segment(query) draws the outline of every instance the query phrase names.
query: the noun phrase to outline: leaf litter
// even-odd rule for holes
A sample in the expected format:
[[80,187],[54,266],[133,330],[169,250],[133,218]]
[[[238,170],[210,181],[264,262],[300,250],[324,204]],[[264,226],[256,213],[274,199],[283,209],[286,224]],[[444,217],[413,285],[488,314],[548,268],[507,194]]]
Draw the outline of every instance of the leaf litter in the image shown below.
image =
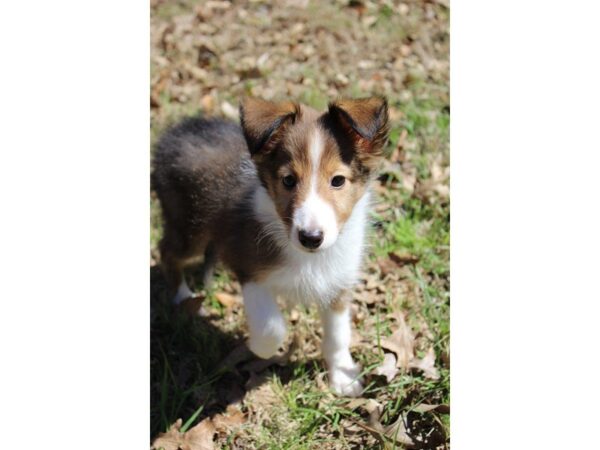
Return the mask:
[[153,450],[213,450],[214,446],[213,437],[216,431],[213,421],[208,417],[194,427],[183,433],[180,431],[182,424],[182,419],[178,419],[169,429],[166,433],[160,434],[153,442],[151,448]]

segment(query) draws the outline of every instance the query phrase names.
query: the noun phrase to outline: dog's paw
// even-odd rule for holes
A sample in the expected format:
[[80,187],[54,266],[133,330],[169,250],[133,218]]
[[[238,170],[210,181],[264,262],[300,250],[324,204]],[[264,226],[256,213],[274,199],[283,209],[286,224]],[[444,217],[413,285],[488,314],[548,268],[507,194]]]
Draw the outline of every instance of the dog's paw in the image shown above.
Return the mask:
[[355,363],[354,366],[349,368],[337,368],[329,370],[330,387],[334,393],[341,396],[356,397],[360,395],[363,391],[363,387],[360,378],[361,367]]
[[277,323],[258,333],[259,332],[253,333],[251,331],[248,341],[248,347],[252,352],[261,358],[267,359],[275,355],[285,340],[286,330],[285,323]]
[[178,288],[176,293],[172,300],[172,304],[178,305],[189,299],[193,299],[196,295],[189,287],[185,281],[182,281]]

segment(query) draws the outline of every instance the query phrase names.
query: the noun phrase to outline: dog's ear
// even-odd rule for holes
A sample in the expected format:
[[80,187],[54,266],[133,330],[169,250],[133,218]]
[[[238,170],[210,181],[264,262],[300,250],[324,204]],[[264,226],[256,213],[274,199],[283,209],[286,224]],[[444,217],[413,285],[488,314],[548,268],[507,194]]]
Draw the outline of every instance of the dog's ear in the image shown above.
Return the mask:
[[329,118],[336,128],[346,135],[354,146],[355,150],[363,157],[377,157],[381,156],[389,134],[389,127],[388,108],[386,99],[381,97],[373,97],[362,99],[344,99],[329,104]]
[[248,97],[243,99],[240,105],[240,117],[243,130],[251,155],[253,156],[259,153],[266,153],[274,148],[285,128],[299,119],[301,112],[298,104],[291,102],[273,102],[255,98]]

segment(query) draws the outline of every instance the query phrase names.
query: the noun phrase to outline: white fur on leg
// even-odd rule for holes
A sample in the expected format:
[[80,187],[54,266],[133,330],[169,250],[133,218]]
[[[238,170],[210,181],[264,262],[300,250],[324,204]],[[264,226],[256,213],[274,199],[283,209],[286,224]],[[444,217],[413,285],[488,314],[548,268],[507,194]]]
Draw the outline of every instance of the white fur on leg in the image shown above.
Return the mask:
[[186,279],[183,279],[179,286],[175,296],[172,301],[175,305],[179,304],[184,300],[186,299],[194,296],[194,292],[190,289],[185,280]]
[[345,307],[343,310],[339,311],[332,309],[325,309],[321,311],[321,315],[324,331],[324,335],[322,345],[322,351],[328,367],[330,386],[333,391],[339,395],[355,397],[362,393],[363,388],[359,378],[361,370],[360,366],[353,361],[349,349],[351,337],[351,324],[350,311],[349,307]]
[[285,338],[286,332],[286,326],[285,321],[271,293],[263,287],[255,283],[246,283],[242,287],[245,311],[250,334],[248,345],[251,351],[261,358],[268,358],[274,355],[282,344]]

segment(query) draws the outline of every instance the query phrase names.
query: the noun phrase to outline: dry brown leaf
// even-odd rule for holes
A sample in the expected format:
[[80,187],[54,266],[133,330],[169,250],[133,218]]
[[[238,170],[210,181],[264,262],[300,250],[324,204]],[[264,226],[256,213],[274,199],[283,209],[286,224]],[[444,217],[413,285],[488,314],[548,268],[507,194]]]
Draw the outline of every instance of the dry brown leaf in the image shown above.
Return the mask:
[[356,427],[357,426],[362,429],[367,431],[378,440],[383,444],[385,445],[385,440],[383,436],[383,433],[378,429],[361,422],[351,419],[350,419],[353,423]]
[[396,357],[390,353],[386,353],[384,356],[383,362],[373,370],[375,374],[385,376],[388,383],[392,381],[397,374],[398,373],[398,369],[396,365]]
[[384,428],[384,434],[389,438],[397,442],[410,447],[414,446],[415,444],[413,440],[408,433],[406,419],[401,413],[397,420],[393,423],[389,425]]
[[227,432],[245,422],[245,417],[242,411],[237,407],[233,405],[228,405],[225,414],[218,414],[212,419],[215,429],[220,432]]
[[388,255],[391,260],[399,266],[403,266],[409,264],[414,264],[416,263],[421,259],[417,256],[407,253],[393,252],[389,252]]
[[356,398],[353,398],[344,406],[348,409],[353,410],[360,406],[362,406],[367,403],[368,399],[360,397]]
[[214,448],[213,439],[215,428],[211,420],[207,418],[184,434],[184,436],[188,438],[188,444],[187,448],[182,445],[182,450],[211,450]]
[[231,308],[236,305],[241,303],[241,299],[239,296],[233,295],[223,292],[217,292],[216,294],[215,292],[215,297],[219,302],[222,305],[227,308]]
[[440,377],[439,371],[435,366],[435,352],[432,346],[423,359],[415,358],[414,354],[415,336],[402,315],[398,315],[398,328],[390,337],[386,338],[381,341],[381,347],[387,350],[394,352],[397,358],[396,367],[403,369],[416,369],[422,371],[425,377],[436,380]]
[[373,399],[368,399],[360,404],[360,407],[367,411],[369,414],[368,424],[354,420],[354,424],[369,432],[384,445],[384,448],[388,448],[385,437],[389,438],[396,442],[409,446],[414,446],[413,440],[408,436],[404,420],[401,415],[396,422],[386,427],[381,424],[380,420],[383,409],[382,404]]
[[[383,276],[385,276],[389,274],[393,274],[397,269],[399,267],[395,264],[388,258],[378,257],[377,262],[378,266]],[[388,208],[387,204],[385,208]]]
[[401,165],[401,174],[402,185],[405,190],[410,194],[414,193],[417,182],[417,169],[416,167],[409,158],[408,153],[406,153],[405,160]]
[[368,399],[366,403],[362,406],[369,414],[369,425],[370,425],[377,429],[382,430],[382,426],[379,421],[380,417],[383,412],[383,405],[374,399]]
[[359,407],[365,410],[369,415],[368,424],[354,420],[354,424],[370,432],[372,435],[381,440],[384,429],[379,420],[383,411],[383,405],[374,399],[358,398],[360,399],[355,399],[349,403],[347,407],[354,409],[355,407]]
[[205,7],[209,9],[218,10],[222,10],[229,9],[231,5],[229,1],[222,1],[210,0],[205,3]]
[[433,411],[436,411],[442,414],[449,414],[450,410],[449,406],[444,404],[430,404],[422,403],[413,408],[413,412],[414,411],[422,413]]
[[435,410],[439,405],[422,403],[413,408],[413,411],[419,412],[423,413]]
[[402,315],[398,315],[398,328],[389,338],[382,339],[381,343],[381,347],[396,353],[396,364],[398,368],[405,369],[409,369],[409,364],[413,358],[414,354],[414,335]]
[[354,299],[358,302],[368,305],[374,304],[377,300],[377,297],[376,292],[372,291],[363,291],[361,292],[353,292],[353,299]]
[[377,288],[377,287],[381,285],[381,280],[374,274],[368,274],[366,278],[365,288],[368,290],[372,290]]
[[213,112],[215,105],[215,98],[210,94],[206,94],[201,98],[200,103],[201,106],[204,112],[209,114]]
[[363,428],[358,425],[354,422],[350,420],[344,419],[343,418],[340,422],[344,429],[344,434],[350,435],[350,436],[358,434]]
[[161,434],[152,442],[151,450],[211,450],[214,448],[213,437],[215,433],[215,427],[210,418],[206,418],[197,425],[184,433],[179,432],[182,425],[182,419],[178,419],[169,429],[166,433]]
[[431,164],[430,167],[430,178],[426,180],[420,180],[415,193],[419,198],[428,199],[436,195],[443,199],[447,199],[449,196],[449,179],[450,171],[449,166],[442,164],[441,156],[437,156]]
[[435,350],[431,346],[424,358],[420,359],[414,359],[410,363],[409,367],[423,371],[426,378],[429,378],[435,380],[439,379],[440,375],[438,370],[435,366]]

